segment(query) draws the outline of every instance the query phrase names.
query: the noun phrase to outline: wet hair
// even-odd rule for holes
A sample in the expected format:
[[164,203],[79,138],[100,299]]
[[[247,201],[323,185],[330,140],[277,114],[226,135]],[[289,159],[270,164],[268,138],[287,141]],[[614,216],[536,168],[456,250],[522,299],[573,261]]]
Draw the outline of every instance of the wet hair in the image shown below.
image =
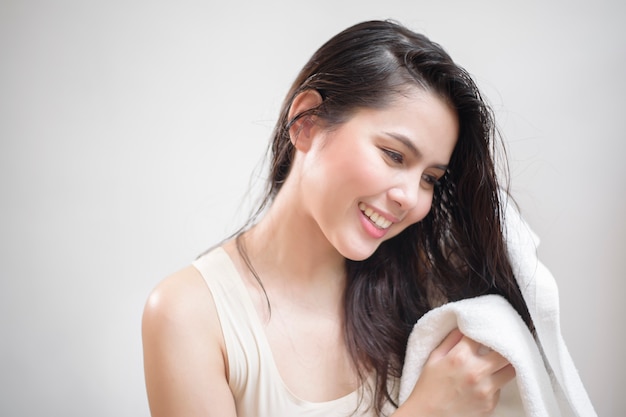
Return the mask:
[[[360,108],[384,108],[390,101],[416,87],[431,93],[442,99],[455,112],[459,122],[458,139],[446,173],[435,189],[431,211],[422,221],[408,227],[400,234],[382,243],[372,256],[362,261],[346,260],[347,282],[345,293],[345,338],[350,355],[363,383],[372,372],[376,377],[373,406],[380,415],[387,400],[394,404],[392,384],[401,374],[408,336],[417,320],[428,311],[442,303],[488,294],[500,294],[509,301],[532,330],[531,318],[512,271],[503,237],[500,186],[496,177],[494,158],[498,141],[492,113],[469,74],[454,62],[440,46],[427,38],[391,21],[368,21],[348,28],[331,39],[315,52],[296,78],[284,101],[271,143],[270,177],[267,190],[257,212],[261,213],[274,199],[289,174],[295,152],[288,130],[298,119],[313,116],[331,128],[344,122]],[[307,90],[316,90],[323,99],[318,106],[289,119],[289,111],[295,96]]]

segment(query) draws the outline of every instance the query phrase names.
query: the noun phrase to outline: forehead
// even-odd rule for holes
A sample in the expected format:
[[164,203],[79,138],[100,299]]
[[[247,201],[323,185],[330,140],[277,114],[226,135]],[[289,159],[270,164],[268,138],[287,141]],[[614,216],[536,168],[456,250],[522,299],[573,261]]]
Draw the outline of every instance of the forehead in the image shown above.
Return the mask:
[[415,88],[403,94],[398,94],[391,98],[387,104],[379,108],[362,109],[356,112],[353,117],[359,123],[371,129],[389,132],[406,138],[416,145],[426,146],[439,144],[444,145],[456,142],[459,130],[459,122],[455,109],[445,100],[436,94],[425,90]]

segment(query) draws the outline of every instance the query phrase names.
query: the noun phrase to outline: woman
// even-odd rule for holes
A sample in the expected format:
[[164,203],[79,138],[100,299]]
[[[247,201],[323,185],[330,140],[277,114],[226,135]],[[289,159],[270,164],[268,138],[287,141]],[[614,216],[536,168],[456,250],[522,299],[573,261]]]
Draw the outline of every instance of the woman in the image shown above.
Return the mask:
[[497,403],[500,388],[514,377],[514,370],[506,360],[455,330],[433,351],[409,399],[399,407],[395,395],[409,333],[419,317],[442,303],[489,293],[501,294],[514,306],[532,330],[531,320],[507,259],[500,221],[499,188],[492,159],[494,128],[491,113],[468,74],[437,45],[393,22],[371,21],[348,28],[321,47],[300,72],[286,98],[273,135],[270,181],[264,201],[249,226],[160,284],[149,297],[144,314],[143,329],[146,380],[152,416],[344,416],[353,415],[434,416],[487,416]]

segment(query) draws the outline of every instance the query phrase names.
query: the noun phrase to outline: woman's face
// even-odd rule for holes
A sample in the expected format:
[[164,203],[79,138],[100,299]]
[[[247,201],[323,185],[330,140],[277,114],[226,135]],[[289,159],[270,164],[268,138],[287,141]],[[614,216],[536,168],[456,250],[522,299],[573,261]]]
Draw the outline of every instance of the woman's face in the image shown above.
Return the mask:
[[360,109],[346,122],[330,130],[319,129],[312,134],[311,146],[303,156],[301,185],[303,203],[327,240],[345,257],[354,260],[367,259],[382,242],[397,235],[407,227],[423,219],[431,208],[434,184],[444,175],[458,137],[458,122],[455,112],[437,96],[416,88],[409,95],[399,97],[384,109]]

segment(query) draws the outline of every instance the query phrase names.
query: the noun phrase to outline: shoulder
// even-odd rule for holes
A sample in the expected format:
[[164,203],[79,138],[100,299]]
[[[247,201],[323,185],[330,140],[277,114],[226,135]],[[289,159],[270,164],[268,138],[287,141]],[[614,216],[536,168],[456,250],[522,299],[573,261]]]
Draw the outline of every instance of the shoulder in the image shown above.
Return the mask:
[[177,349],[186,349],[185,343],[201,346],[206,350],[221,355],[224,350],[220,324],[212,294],[199,271],[194,266],[190,265],[164,279],[151,291],[144,308],[142,320],[142,333],[144,340],[144,351],[147,343],[153,343],[160,346],[172,348],[171,344],[178,344]]
[[144,322],[149,322],[155,319],[161,324],[165,325],[174,323],[192,325],[211,325],[206,320],[212,317],[216,317],[215,305],[210,287],[212,282],[221,280],[220,274],[224,275],[224,258],[220,256],[220,246],[206,252],[191,264],[160,281],[150,294],[147,300],[144,310]]
[[[215,411],[215,401],[219,401],[223,404],[229,404],[233,401],[227,384],[227,369],[224,344],[219,321],[211,293],[198,270],[191,265],[166,278],[159,283],[150,294],[145,305],[142,320],[142,334],[146,383],[150,405],[153,415],[188,415],[181,410],[187,410],[191,407],[200,414],[213,415],[209,410]],[[215,397],[207,396],[206,392],[211,392]]]
[[201,275],[195,267],[190,265],[164,279],[153,289],[148,298],[144,308],[143,321],[145,325],[152,325],[158,327],[165,327],[173,325],[180,326],[209,325],[214,306],[212,296]]

